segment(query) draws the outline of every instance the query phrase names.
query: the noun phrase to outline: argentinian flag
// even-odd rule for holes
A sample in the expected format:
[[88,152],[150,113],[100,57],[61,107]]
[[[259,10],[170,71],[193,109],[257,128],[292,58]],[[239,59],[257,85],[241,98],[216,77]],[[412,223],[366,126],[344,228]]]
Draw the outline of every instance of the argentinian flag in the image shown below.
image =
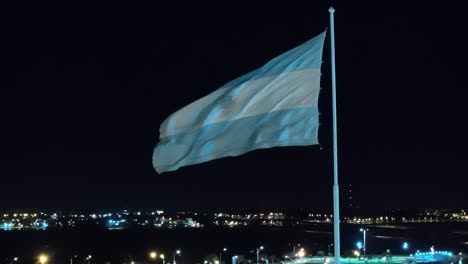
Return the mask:
[[303,146],[317,144],[317,139],[319,122],[318,103],[320,84],[322,54],[325,32],[295,48],[273,59],[263,66],[230,82],[208,95],[184,107],[167,118],[160,127],[160,141],[154,150],[153,159],[153,165],[158,173],[176,170],[181,167],[229,156],[237,156],[256,149],[280,146]]

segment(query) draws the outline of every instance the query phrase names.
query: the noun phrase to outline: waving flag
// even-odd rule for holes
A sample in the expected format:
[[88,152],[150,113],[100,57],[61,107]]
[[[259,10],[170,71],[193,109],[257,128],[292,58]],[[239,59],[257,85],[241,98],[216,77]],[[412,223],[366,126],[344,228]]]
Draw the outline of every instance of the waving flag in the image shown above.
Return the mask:
[[325,32],[295,48],[273,59],[261,67],[228,83],[210,94],[180,109],[165,120],[160,127],[160,141],[154,150],[153,159],[153,165],[158,173],[176,170],[180,167],[204,162],[228,156],[237,156],[256,149],[280,146],[303,146],[317,144],[317,139],[319,122],[318,103],[320,84],[322,54]]

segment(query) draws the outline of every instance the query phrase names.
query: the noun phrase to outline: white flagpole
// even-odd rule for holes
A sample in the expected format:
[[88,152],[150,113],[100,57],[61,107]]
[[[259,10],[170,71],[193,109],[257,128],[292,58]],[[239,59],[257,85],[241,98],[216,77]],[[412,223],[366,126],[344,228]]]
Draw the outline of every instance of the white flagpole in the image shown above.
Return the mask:
[[330,15],[331,41],[331,56],[332,78],[332,93],[333,123],[333,146],[334,168],[334,175],[333,196],[333,200],[334,234],[334,248],[335,264],[340,264],[340,235],[339,200],[338,170],[338,165],[337,130],[336,95],[336,83],[335,60],[335,49],[334,26],[334,8],[330,6],[329,11]]

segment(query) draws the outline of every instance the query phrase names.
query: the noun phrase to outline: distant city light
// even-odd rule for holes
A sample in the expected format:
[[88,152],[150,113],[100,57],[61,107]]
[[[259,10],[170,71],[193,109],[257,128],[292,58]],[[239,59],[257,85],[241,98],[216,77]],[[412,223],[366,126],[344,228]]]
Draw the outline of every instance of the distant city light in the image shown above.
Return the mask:
[[[307,214],[307,219],[300,219],[296,216],[281,213],[271,212],[263,214],[243,213],[234,214],[230,213],[202,214],[206,217],[202,219],[195,217],[196,213],[192,212],[181,212],[165,214],[161,211],[137,212],[130,212],[121,211],[112,213],[102,214],[102,212],[92,213],[56,213],[52,212],[44,213],[17,213],[15,218],[14,214],[0,214],[0,231],[6,233],[11,232],[6,230],[38,230],[49,228],[53,230],[67,230],[72,227],[80,229],[82,226],[93,225],[104,227],[108,229],[130,229],[143,227],[149,229],[202,228],[209,225],[216,219],[216,224],[221,227],[235,228],[253,225],[276,227],[286,226],[291,222],[325,223],[328,215],[318,214]],[[463,214],[447,213],[446,216],[427,213],[427,219],[415,215],[406,217],[374,216],[366,218],[354,217],[345,217],[343,221],[347,223],[355,223],[365,227],[370,227],[374,224],[389,223],[425,223],[432,221],[452,223],[454,218],[458,221],[468,223],[468,217]],[[401,247],[400,252],[407,252],[406,257],[410,256],[414,259],[420,259],[430,262],[442,259],[453,261],[453,264],[463,264],[459,262],[463,257],[461,253],[446,251],[436,251],[434,245],[429,247],[425,246],[422,253],[416,249],[415,243],[420,242],[408,238],[408,241],[400,240],[391,250],[397,252],[399,242]],[[97,260],[96,254],[91,261],[91,255],[80,255],[80,258],[69,256],[62,260],[48,251],[50,257],[44,254],[31,256],[36,257],[35,262],[39,264],[60,263],[90,263]],[[172,263],[173,254],[176,261],[181,254],[181,249],[173,248],[165,253],[167,258],[159,252],[149,250],[144,252],[148,263]],[[351,250],[347,251],[350,258],[366,256],[366,249],[370,242],[365,239],[361,240],[361,232],[368,233],[368,229],[356,227],[355,231],[360,230],[354,248],[351,243]],[[293,260],[294,255],[298,258],[305,258],[310,253],[308,248],[306,252],[299,244],[289,242],[287,252],[268,252]],[[212,264],[217,257],[221,264],[227,262],[228,258],[237,259],[230,253],[242,254],[234,248],[226,248],[227,244],[218,243],[213,246],[218,256],[208,262]],[[321,264],[326,264],[333,261],[331,244],[321,245],[328,250],[320,259]],[[23,263],[27,257],[10,255],[6,259],[9,264]],[[374,253],[384,252],[377,260],[381,260],[384,255],[387,261],[391,261],[390,250],[381,249],[377,247]],[[266,247],[258,245],[252,248],[250,254],[256,252],[262,261],[267,259],[262,258],[262,252]],[[128,264],[133,261],[140,263],[139,259],[132,258],[138,256],[122,256]],[[320,248],[314,248],[315,252],[323,250]],[[393,255],[393,261],[400,258]]]
[[[120,211],[102,213],[102,212],[72,212],[66,213],[60,212],[22,212],[18,210],[14,213],[0,213],[0,231],[9,232],[17,232],[21,230],[65,230],[75,228],[79,229],[87,225],[100,226],[110,230],[117,229],[137,229],[141,228],[156,229],[204,228],[215,221],[217,226],[222,227],[236,228],[255,225],[279,228],[286,225],[291,221],[295,222],[324,223],[331,215],[312,213],[308,212],[303,219],[282,212],[252,213],[234,213],[216,212],[216,214],[203,214],[206,218],[198,219],[195,212],[189,212],[165,213],[161,210],[139,211]],[[456,221],[468,223],[468,217],[465,212],[459,210],[448,212],[444,214],[437,214],[430,211],[421,216],[416,214],[403,217],[390,215],[386,216],[381,214],[364,218],[356,216],[345,217],[342,222],[357,224],[358,236],[355,241],[355,246],[351,248],[358,250],[364,257],[370,241],[365,238],[361,237],[361,233],[368,232],[366,228],[374,224],[405,223],[426,223],[430,221],[439,222],[452,222]],[[396,245],[400,244],[400,251],[417,256],[414,241],[407,239],[410,241],[399,241]],[[447,251],[435,251],[434,245],[425,249],[428,258],[435,258],[453,256]],[[217,253],[222,255],[222,262],[226,261],[227,249],[237,254],[234,249],[224,248],[225,244],[219,244],[212,247],[217,249]],[[291,243],[290,247],[295,246],[294,253],[288,253],[290,258],[295,254],[300,255],[298,243]],[[146,259],[161,262],[159,251],[154,259],[150,256],[150,252],[146,251]],[[19,261],[15,261],[11,255],[8,263],[23,263],[24,259],[20,256]],[[260,252],[266,248],[257,244],[253,249]],[[172,260],[172,254],[180,255],[180,251],[176,252],[174,247],[174,251],[169,252],[170,256],[165,255]],[[332,253],[332,246],[327,244],[323,246],[329,251],[323,253]],[[55,262],[56,257],[51,255],[46,263]],[[84,261],[87,255],[83,255],[80,261]],[[135,263],[139,263],[139,259],[134,259]],[[453,263],[458,263],[459,256]],[[78,263],[77,259],[72,262]],[[39,263],[38,258],[35,263]],[[126,263],[130,262],[128,258]]]

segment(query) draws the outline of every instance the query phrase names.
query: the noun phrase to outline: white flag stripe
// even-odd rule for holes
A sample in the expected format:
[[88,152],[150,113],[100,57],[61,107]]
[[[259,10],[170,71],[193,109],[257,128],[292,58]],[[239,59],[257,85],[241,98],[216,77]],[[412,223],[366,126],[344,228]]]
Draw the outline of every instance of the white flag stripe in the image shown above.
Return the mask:
[[275,111],[300,108],[317,107],[320,85],[314,85],[320,83],[320,69],[307,69],[304,70],[289,72],[245,82],[235,87],[228,87],[220,89],[190,104],[176,112],[161,125],[160,136],[161,139],[176,134],[189,132],[207,125],[221,122],[230,121]]

